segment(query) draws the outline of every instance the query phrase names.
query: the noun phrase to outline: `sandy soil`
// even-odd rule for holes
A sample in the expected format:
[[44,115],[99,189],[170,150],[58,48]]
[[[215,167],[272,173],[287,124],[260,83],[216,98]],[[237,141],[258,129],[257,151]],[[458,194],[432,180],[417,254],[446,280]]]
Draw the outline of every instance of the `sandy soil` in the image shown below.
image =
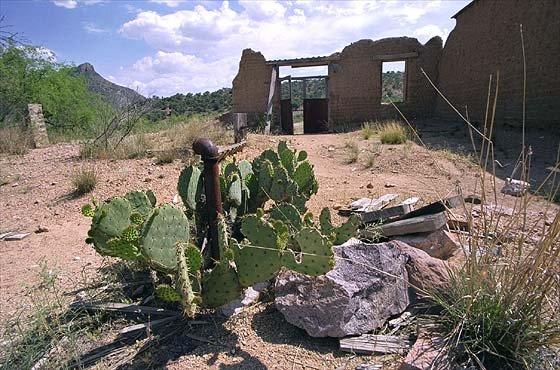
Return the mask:
[[[0,241],[0,289],[3,299],[0,309],[0,321],[8,317],[23,305],[27,304],[24,285],[34,283],[42,260],[46,261],[50,267],[59,270],[63,287],[69,291],[81,276],[93,276],[103,260],[84,242],[90,221],[80,215],[80,207],[92,198],[103,200],[130,190],[150,188],[155,191],[159,202],[170,202],[175,194],[177,177],[184,165],[177,160],[171,164],[156,166],[153,159],[106,161],[81,161],[78,156],[79,146],[72,144],[59,144],[43,149],[32,150],[24,156],[0,156],[0,176],[9,183],[0,187],[0,231],[16,231],[31,232],[30,236],[21,241]],[[465,194],[471,193],[477,180],[475,166],[468,160],[448,150],[438,151],[428,150],[411,142],[403,145],[381,145],[377,139],[362,140],[357,132],[345,134],[313,135],[284,137],[276,136],[250,135],[248,147],[238,157],[252,157],[265,148],[277,145],[279,140],[287,139],[297,148],[306,150],[314,166],[320,186],[319,193],[308,203],[311,211],[317,216],[322,207],[344,205],[354,198],[379,196],[388,193],[398,193],[400,200],[417,195],[425,203],[450,195],[460,187]],[[218,322],[220,328],[213,333],[205,332],[206,337],[214,337],[219,344],[196,344],[164,359],[171,369],[212,368],[334,368],[367,363],[370,359],[366,357],[353,357],[337,350],[337,341],[312,339],[283,320],[268,302],[255,306],[236,318]],[[94,168],[98,176],[98,185],[91,194],[75,198],[72,192],[72,174],[84,168]],[[537,198],[530,209],[530,217],[536,217],[546,211],[550,220],[560,208]],[[345,144],[350,141],[356,142],[361,152],[357,163],[345,164]],[[498,203],[513,207],[517,199],[510,196],[498,195]],[[366,168],[365,161],[372,151],[377,153],[371,168]],[[396,363],[396,358],[378,358],[374,362]],[[47,232],[35,233],[39,227],[46,228]],[[500,189],[503,181],[498,178],[497,185]]]

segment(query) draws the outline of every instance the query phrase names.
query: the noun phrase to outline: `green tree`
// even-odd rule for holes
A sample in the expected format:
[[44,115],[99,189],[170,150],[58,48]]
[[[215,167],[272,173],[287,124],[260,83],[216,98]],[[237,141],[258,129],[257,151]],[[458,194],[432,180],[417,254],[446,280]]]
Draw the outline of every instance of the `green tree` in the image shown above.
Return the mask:
[[0,124],[10,124],[22,122],[27,113],[27,103],[41,103],[49,130],[66,130],[70,129],[85,132],[91,132],[94,128],[98,112],[102,109],[109,109],[107,104],[101,96],[89,91],[84,79],[73,75],[73,66],[57,63],[51,55],[36,47],[16,45],[12,43],[5,47],[0,49]]

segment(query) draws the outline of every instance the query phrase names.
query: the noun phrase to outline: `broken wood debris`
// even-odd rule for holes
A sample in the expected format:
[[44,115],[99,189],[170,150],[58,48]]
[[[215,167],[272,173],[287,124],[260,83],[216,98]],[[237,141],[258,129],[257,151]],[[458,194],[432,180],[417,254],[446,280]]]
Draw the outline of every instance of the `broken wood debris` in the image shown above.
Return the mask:
[[340,339],[340,348],[342,351],[362,354],[372,354],[376,353],[389,354],[400,354],[404,353],[410,349],[414,341],[409,337],[404,337],[389,335],[381,335],[365,334],[360,336]]
[[364,212],[360,214],[361,220],[364,223],[372,223],[380,221],[387,220],[405,215],[413,210],[413,205],[409,204],[401,204],[396,206],[369,212]]
[[458,195],[437,201],[417,209],[401,217],[400,219],[406,219],[413,218],[419,216],[434,214],[446,211],[448,209],[455,208],[459,206],[463,203],[462,197]]
[[0,234],[0,241],[16,241],[21,240],[30,235],[30,233],[20,232],[7,232]]
[[124,328],[119,331],[119,335],[130,335],[131,333],[135,333],[142,330],[151,331],[151,329],[173,321],[174,321],[180,318],[177,316],[171,316],[151,321],[143,323],[132,325]]
[[362,198],[355,201],[350,204],[349,208],[345,209],[341,209],[338,211],[339,215],[344,216],[349,216],[353,213],[370,212],[379,210],[383,208],[387,205],[392,201],[398,197],[398,194],[386,194],[378,198]]
[[444,212],[439,213],[398,220],[381,226],[381,232],[386,236],[404,235],[408,234],[425,232],[434,231],[446,225],[447,220]]
[[147,315],[178,316],[182,316],[180,312],[173,311],[154,307],[136,305],[134,304],[112,303],[96,303],[80,302],[76,302],[70,305],[71,308],[81,308],[86,310],[101,311],[111,311],[125,313],[129,313]]

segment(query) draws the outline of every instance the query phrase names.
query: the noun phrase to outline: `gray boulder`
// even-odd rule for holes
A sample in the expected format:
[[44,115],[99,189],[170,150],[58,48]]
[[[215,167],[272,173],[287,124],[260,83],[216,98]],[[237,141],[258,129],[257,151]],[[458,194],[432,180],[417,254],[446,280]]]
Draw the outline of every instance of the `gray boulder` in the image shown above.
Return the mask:
[[407,256],[391,243],[366,244],[352,238],[344,244],[333,248],[336,262],[334,269],[322,276],[312,277],[289,270],[282,270],[277,277],[275,287],[275,305],[288,322],[305,330],[310,335],[316,337],[341,337],[366,333],[380,327],[392,316],[402,313],[409,304],[407,272],[406,268]]

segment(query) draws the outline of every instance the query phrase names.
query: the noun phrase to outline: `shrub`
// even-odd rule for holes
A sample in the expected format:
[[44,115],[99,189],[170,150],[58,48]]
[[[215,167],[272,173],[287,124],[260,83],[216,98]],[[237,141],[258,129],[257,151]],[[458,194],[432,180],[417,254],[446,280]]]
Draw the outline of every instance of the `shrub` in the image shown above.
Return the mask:
[[369,140],[375,133],[375,129],[373,124],[369,122],[367,122],[362,125],[361,134],[362,138],[365,140]]
[[170,150],[163,150],[165,151],[160,151],[156,153],[156,155],[155,164],[160,165],[172,163],[175,158],[176,158],[176,154],[174,151]]
[[30,132],[24,128],[20,126],[12,126],[0,128],[0,154],[9,154],[22,155],[26,153],[31,146],[31,141]]
[[91,142],[86,142],[81,146],[79,155],[81,159],[134,159],[146,157],[152,146],[151,141],[147,139],[146,134],[137,134],[126,137],[122,142],[115,146],[111,142],[109,148],[101,144],[95,144]]
[[94,170],[82,170],[75,174],[72,180],[72,185],[74,189],[74,194],[81,195],[86,194],[92,191],[95,187],[97,183],[97,178],[96,174]]
[[378,130],[381,142],[381,143],[386,144],[401,144],[407,142],[407,130],[400,124],[396,122],[389,122],[379,126]]
[[360,152],[358,145],[353,141],[347,141],[345,144],[345,155],[344,162],[347,164],[351,164],[357,162],[359,157],[359,150]]

